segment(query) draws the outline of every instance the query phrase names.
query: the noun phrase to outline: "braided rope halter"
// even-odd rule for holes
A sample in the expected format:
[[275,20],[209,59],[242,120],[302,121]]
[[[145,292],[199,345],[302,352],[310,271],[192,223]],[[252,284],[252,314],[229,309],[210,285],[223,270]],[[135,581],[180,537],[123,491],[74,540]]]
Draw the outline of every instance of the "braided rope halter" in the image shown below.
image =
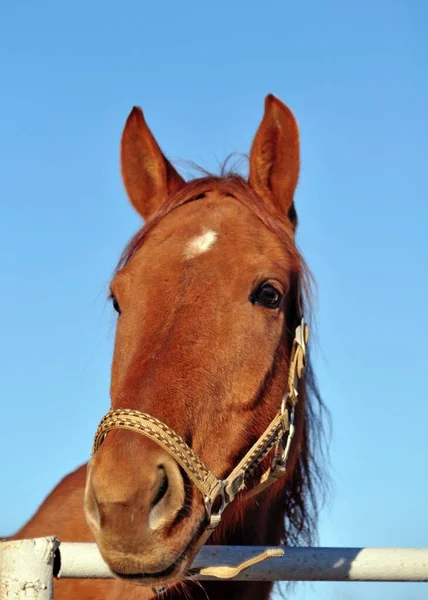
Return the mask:
[[[292,346],[287,385],[287,389],[278,412],[264,432],[227,477],[222,480],[218,479],[203,463],[181,437],[164,423],[152,416],[138,410],[128,409],[111,410],[102,418],[95,435],[92,452],[92,456],[97,451],[108,433],[115,429],[127,430],[143,435],[158,444],[175,459],[202,494],[206,513],[205,525],[200,534],[192,551],[193,558],[220,522],[223,511],[235,498],[237,494],[245,489],[247,480],[254,470],[271,451],[272,459],[270,466],[251,489],[247,491],[246,497],[250,497],[259,493],[285,475],[287,462],[295,429],[294,424],[294,415],[298,397],[298,383],[304,373],[306,352],[309,333],[308,327],[303,318],[296,330]],[[283,551],[266,551],[251,561],[252,564],[273,556],[282,555]],[[251,564],[243,563],[233,570],[234,575]],[[219,507],[213,512],[213,505],[220,499]],[[219,572],[214,573],[212,568],[210,573],[222,577],[227,577]]]

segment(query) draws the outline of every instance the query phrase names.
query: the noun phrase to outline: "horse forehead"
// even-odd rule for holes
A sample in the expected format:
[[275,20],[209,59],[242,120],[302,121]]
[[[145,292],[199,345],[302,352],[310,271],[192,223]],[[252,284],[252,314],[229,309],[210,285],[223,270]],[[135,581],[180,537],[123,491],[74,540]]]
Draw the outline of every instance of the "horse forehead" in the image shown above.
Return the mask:
[[252,211],[235,198],[222,196],[212,191],[203,199],[194,201],[179,207],[167,215],[162,220],[149,234],[148,238],[137,252],[125,271],[130,270],[133,276],[140,277],[144,272],[144,279],[155,277],[160,272],[171,274],[170,281],[175,280],[173,273],[179,278],[179,273],[190,267],[194,273],[194,268],[213,268],[218,264],[225,265],[224,261],[234,263],[239,259],[242,265],[247,264],[251,265],[271,259],[284,260],[284,249],[275,235],[256,217]]

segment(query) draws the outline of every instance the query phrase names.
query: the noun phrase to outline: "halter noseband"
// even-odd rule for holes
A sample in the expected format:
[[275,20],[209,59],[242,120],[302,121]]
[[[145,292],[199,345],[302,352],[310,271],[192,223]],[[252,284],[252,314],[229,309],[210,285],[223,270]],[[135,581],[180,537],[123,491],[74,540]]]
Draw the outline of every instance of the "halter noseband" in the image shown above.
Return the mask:
[[[259,465],[273,448],[273,455],[271,464],[261,477],[257,484],[247,492],[247,497],[257,494],[276,481],[286,473],[286,465],[294,432],[294,413],[298,395],[298,382],[303,376],[309,330],[303,319],[295,331],[291,353],[287,388],[279,411],[265,431],[232,471],[226,479],[220,480],[208,469],[181,437],[161,421],[145,413],[131,409],[110,410],[102,419],[96,432],[92,451],[92,455],[98,450],[108,432],[114,429],[129,430],[145,436],[158,444],[175,459],[202,494],[207,518],[205,526],[193,550],[192,555],[196,554],[220,522],[225,507],[235,499],[236,495],[246,487],[246,481],[255,468]],[[220,506],[213,513],[213,505],[220,498]]]

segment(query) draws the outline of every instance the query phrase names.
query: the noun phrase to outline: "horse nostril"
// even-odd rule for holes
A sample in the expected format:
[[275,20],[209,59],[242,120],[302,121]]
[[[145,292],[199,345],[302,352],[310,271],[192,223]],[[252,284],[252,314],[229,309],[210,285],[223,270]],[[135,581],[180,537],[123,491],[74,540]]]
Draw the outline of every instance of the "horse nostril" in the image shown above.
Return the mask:
[[158,470],[157,481],[156,480],[157,489],[156,493],[151,503],[151,508],[155,507],[163,498],[167,492],[169,486],[167,474],[165,469],[162,465],[157,467]]
[[184,483],[178,465],[172,458],[163,456],[157,465],[155,472],[155,481],[150,491],[151,495],[150,508],[148,516],[148,527],[153,530],[158,530],[163,527],[168,523],[172,523],[177,514],[183,506],[184,500]]

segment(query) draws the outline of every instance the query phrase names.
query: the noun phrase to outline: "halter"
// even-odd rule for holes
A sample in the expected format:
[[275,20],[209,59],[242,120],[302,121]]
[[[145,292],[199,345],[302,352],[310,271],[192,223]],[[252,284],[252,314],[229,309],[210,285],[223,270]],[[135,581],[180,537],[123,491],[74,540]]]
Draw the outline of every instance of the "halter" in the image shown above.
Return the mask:
[[[291,353],[287,386],[279,411],[264,432],[227,477],[222,480],[218,479],[203,463],[179,435],[158,419],[145,413],[131,409],[110,410],[102,419],[96,432],[92,451],[92,455],[98,450],[108,432],[115,429],[128,430],[143,435],[158,444],[176,460],[203,496],[206,514],[205,526],[200,534],[192,553],[194,557],[220,522],[222,514],[227,505],[233,501],[238,493],[245,489],[248,478],[254,470],[273,449],[273,454],[271,464],[258,481],[247,493],[245,497],[250,497],[259,493],[284,475],[294,433],[294,415],[298,397],[298,383],[304,373],[306,350],[309,334],[309,328],[302,319],[295,332]],[[213,512],[213,506],[219,500],[219,507]]]

